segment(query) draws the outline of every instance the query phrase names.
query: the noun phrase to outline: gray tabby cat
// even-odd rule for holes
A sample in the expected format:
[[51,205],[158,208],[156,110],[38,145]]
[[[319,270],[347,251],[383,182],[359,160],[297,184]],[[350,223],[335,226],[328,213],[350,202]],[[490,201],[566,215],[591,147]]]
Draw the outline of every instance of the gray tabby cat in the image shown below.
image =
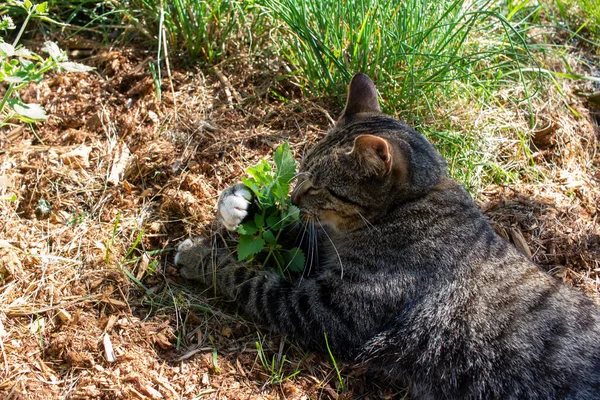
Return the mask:
[[[317,226],[322,235],[317,248],[320,262],[310,266],[311,273],[291,283],[271,272],[247,267],[225,252],[215,252],[203,241],[181,243],[176,259],[183,277],[213,283],[220,294],[236,301],[242,311],[255,320],[275,327],[284,335],[315,351],[326,352],[324,334],[335,357],[366,363],[373,370],[409,385],[413,399],[600,399],[600,309],[592,301],[543,272],[495,232],[464,189],[446,175],[446,162],[427,140],[404,123],[381,113],[374,85],[365,74],[357,74],[350,84],[346,108],[336,126],[306,154],[292,199],[300,207],[307,226]],[[242,184],[226,189],[219,200],[218,218],[231,230],[247,217],[252,195]],[[212,268],[216,261],[217,269],[213,281]]]

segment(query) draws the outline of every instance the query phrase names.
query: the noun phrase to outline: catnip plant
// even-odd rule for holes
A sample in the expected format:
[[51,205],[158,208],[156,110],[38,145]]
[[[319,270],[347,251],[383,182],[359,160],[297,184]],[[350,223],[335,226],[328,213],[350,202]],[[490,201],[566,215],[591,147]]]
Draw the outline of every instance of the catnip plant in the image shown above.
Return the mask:
[[27,14],[15,39],[10,43],[6,41],[8,30],[17,29],[10,15],[3,15],[0,20],[0,31],[5,32],[0,37],[0,84],[6,85],[6,90],[0,98],[0,128],[7,125],[9,120],[16,119],[26,123],[43,121],[48,118],[44,109],[38,104],[27,104],[22,101],[19,94],[20,90],[33,82],[39,83],[43,80],[44,74],[50,71],[85,72],[94,69],[82,64],[68,61],[67,54],[53,42],[49,41],[45,42],[41,51],[47,54],[47,58],[38,54],[19,44],[21,38],[29,21],[33,18],[39,18],[57,23],[47,17],[48,3],[44,2],[36,5],[29,0],[21,1],[12,0],[0,6],[0,14],[10,6],[23,9]]
[[273,154],[273,162],[270,163],[263,159],[257,164],[246,170],[248,177],[243,177],[242,182],[253,192],[258,210],[252,219],[240,224],[237,231],[240,235],[237,250],[239,261],[245,261],[256,260],[257,255],[264,254],[264,259],[262,263],[263,267],[274,268],[282,277],[285,271],[300,272],[304,269],[305,257],[301,249],[297,247],[286,249],[279,242],[280,236],[285,229],[299,220],[300,210],[292,204],[289,197],[291,184],[295,178],[297,164],[292,154],[288,143],[282,143]]

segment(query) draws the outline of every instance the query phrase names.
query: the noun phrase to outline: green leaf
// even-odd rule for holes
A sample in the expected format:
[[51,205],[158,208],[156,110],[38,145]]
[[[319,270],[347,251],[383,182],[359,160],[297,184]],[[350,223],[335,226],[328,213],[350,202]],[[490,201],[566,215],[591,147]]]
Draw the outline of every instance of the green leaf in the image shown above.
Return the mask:
[[272,179],[271,167],[263,158],[259,163],[254,166],[247,168],[246,172],[253,177],[258,185],[265,185],[269,183]]
[[252,236],[242,235],[240,238],[238,245],[238,260],[241,261],[247,260],[249,259],[263,250],[265,242],[262,238],[257,238]]
[[261,191],[256,182],[253,178],[242,177],[241,179],[244,184],[247,188],[251,189],[254,194],[258,197],[262,196],[261,195]]
[[264,220],[264,216],[260,214],[255,214],[254,219],[255,224],[258,229],[263,228],[264,226],[265,221]]
[[277,186],[280,196],[280,200],[284,200],[287,196],[289,192],[289,186],[295,176],[296,170],[296,162],[293,156],[288,143],[284,141],[276,150],[273,156],[274,161],[277,168],[276,177]]
[[247,221],[239,225],[237,230],[239,234],[246,235],[253,235],[257,233],[258,231],[254,221]]
[[11,44],[4,42],[0,42],[0,56],[5,57],[12,57],[15,53],[15,49]]
[[262,267],[275,267],[282,273],[282,269],[289,264],[291,270],[301,271],[304,263],[304,255],[297,247],[292,254],[277,243],[278,232],[286,226],[297,221],[299,214],[299,209],[291,204],[289,198],[290,184],[295,176],[297,164],[287,143],[282,143],[273,154],[273,162],[270,164],[262,158],[259,163],[246,169],[248,176],[242,178],[242,182],[254,193],[256,202],[260,212],[255,215],[252,223],[237,229],[242,235],[238,247],[238,258],[245,261],[264,249],[267,244],[269,252],[267,259],[271,261]]
[[267,217],[266,222],[267,226],[271,228],[271,229],[278,230],[282,227],[281,226],[280,222],[282,218],[279,214],[272,214]]
[[287,265],[286,261],[280,252],[277,251],[273,253],[273,255],[276,261],[276,267],[277,265],[279,271],[278,271],[283,277],[283,270],[286,265]]
[[47,40],[41,50],[48,53],[51,58],[58,62],[64,62],[68,61],[68,59],[65,52],[60,49],[56,43]]
[[265,240],[268,243],[272,245],[276,244],[276,238],[272,232],[271,230],[268,230],[263,232],[262,236]]
[[93,70],[95,68],[87,66],[86,65],[74,62],[61,62],[57,65],[61,68],[68,72],[88,72]]
[[299,220],[300,213],[300,209],[294,205],[290,204],[289,204],[285,213],[285,224],[289,224],[295,222]]
[[12,194],[0,195],[0,201],[10,201],[12,202],[17,200],[18,198],[15,193]]
[[48,3],[46,2],[44,2],[35,6],[35,12],[39,14],[45,14],[48,8]]
[[282,253],[286,261],[286,265],[287,269],[293,272],[302,272],[304,268],[305,262],[305,256],[302,250],[296,247]]
[[18,118],[26,122],[32,122],[45,120],[48,118],[44,109],[40,105],[36,104],[27,104],[15,102],[11,104],[11,105]]

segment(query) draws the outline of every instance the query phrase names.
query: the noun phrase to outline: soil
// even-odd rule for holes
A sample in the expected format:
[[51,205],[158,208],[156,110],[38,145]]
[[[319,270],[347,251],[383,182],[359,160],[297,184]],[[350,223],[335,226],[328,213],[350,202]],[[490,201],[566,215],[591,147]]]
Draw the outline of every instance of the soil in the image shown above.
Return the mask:
[[[41,103],[51,117],[45,124],[0,131],[0,394],[11,399],[86,398],[128,399],[197,398],[219,399],[400,398],[404,390],[365,373],[360,366],[338,363],[341,379],[329,357],[306,353],[265,327],[256,326],[236,314],[234,307],[217,299],[211,291],[181,280],[173,266],[173,250],[184,238],[208,234],[214,227],[214,207],[220,190],[238,181],[245,168],[268,156],[281,141],[289,141],[298,157],[325,134],[340,107],[312,103],[295,86],[277,81],[278,68],[259,62],[224,64],[214,69],[175,69],[162,82],[161,100],[157,99],[152,77],[148,72],[149,55],[138,49],[92,47],[86,63],[97,69],[89,74],[54,75],[26,89],[23,101]],[[597,125],[592,104],[570,93],[567,102],[580,116],[558,108],[550,114],[551,130],[530,130],[532,154],[540,165],[547,165],[550,180],[511,186],[490,186],[476,195],[498,232],[549,272],[600,302],[600,229],[598,225],[600,162]]]

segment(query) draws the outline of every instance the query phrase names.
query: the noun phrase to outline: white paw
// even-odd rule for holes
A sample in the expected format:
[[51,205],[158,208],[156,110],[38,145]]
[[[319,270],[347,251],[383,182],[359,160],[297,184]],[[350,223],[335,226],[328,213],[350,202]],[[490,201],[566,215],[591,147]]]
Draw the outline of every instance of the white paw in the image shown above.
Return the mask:
[[177,252],[174,259],[176,265],[179,265],[180,257],[181,252],[193,246],[194,242],[190,239],[188,238],[177,246]]
[[235,231],[240,223],[246,218],[253,197],[251,191],[242,184],[236,184],[226,189],[223,192],[218,202],[217,217],[229,231]]

